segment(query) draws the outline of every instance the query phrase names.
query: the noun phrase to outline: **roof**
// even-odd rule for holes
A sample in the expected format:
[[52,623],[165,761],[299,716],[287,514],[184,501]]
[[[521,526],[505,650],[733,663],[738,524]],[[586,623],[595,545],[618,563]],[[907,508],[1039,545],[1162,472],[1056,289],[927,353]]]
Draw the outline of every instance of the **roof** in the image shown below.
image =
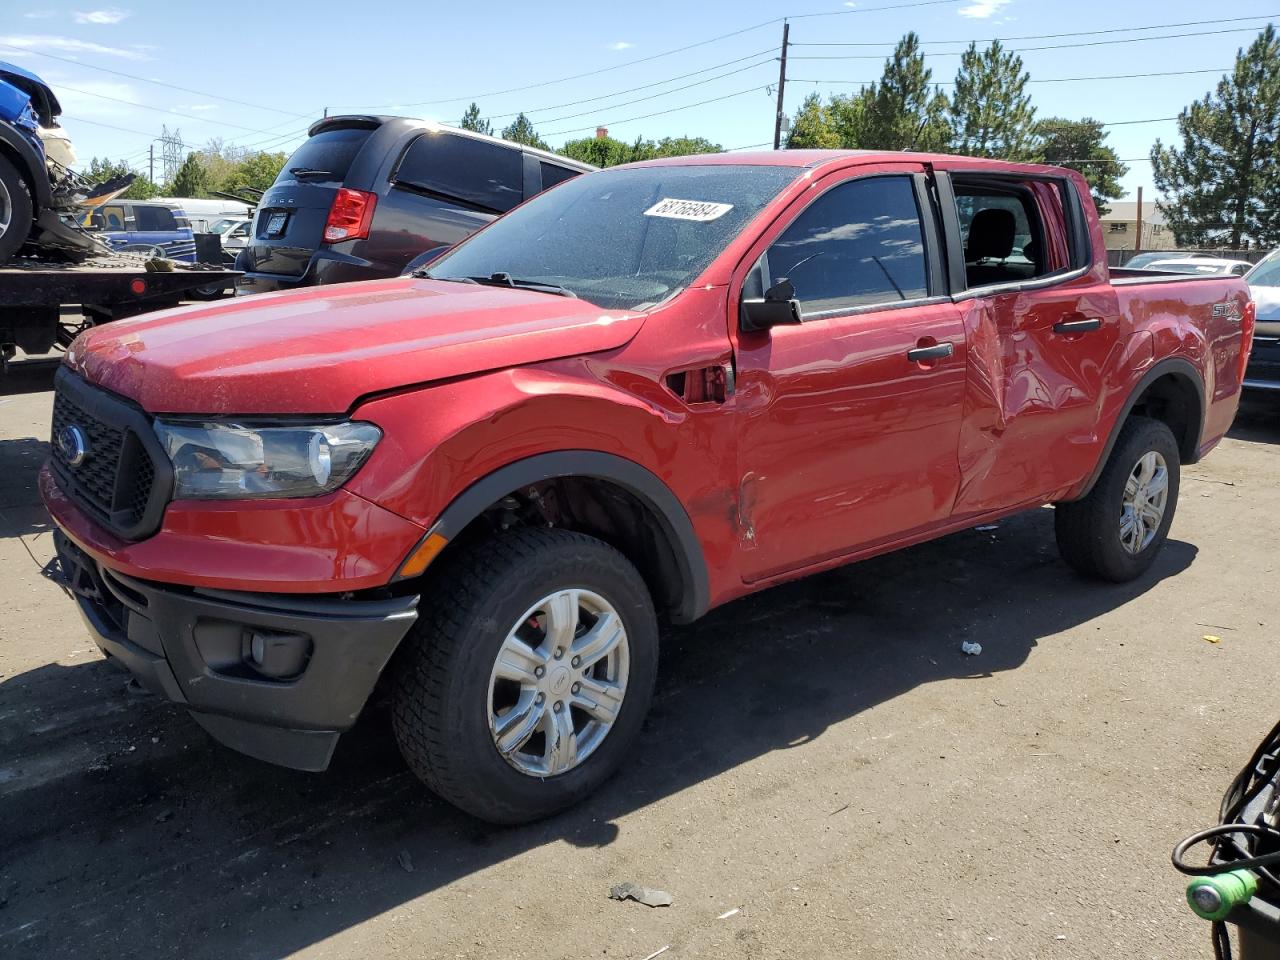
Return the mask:
[[[1101,222],[1117,221],[1136,222],[1137,216],[1137,203],[1133,201],[1113,201],[1108,203],[1109,211],[1106,215],[1100,217]],[[1166,224],[1166,219],[1155,201],[1143,201],[1143,217],[1144,223],[1160,225]]]
[[916,162],[954,168],[960,166],[969,169],[989,168],[999,171],[1014,169],[1043,175],[1064,173],[1063,168],[985,158],[977,158],[958,155],[905,151],[861,150],[836,150],[784,149],[775,151],[747,151],[701,154],[655,159],[627,165],[633,167],[668,165],[736,165],[781,166],[810,169],[856,159],[867,163],[888,162]]

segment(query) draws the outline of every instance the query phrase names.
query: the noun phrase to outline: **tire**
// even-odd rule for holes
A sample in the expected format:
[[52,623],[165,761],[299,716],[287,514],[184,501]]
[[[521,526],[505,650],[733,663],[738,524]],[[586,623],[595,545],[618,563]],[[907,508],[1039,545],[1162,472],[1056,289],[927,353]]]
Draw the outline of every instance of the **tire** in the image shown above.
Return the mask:
[[[1178,445],[1170,429],[1164,422],[1140,416],[1131,416],[1123,426],[1106,465],[1091,492],[1079,501],[1058,504],[1055,509],[1055,531],[1060,554],[1067,563],[1085,575],[1113,582],[1127,582],[1140,576],[1150,567],[1168,535],[1176,507],[1180,478]],[[1125,492],[1131,478],[1141,481],[1144,464],[1156,463],[1155,478],[1163,466],[1165,495],[1157,523],[1150,510],[1138,510],[1143,518],[1143,528],[1137,531],[1132,524],[1125,526],[1126,514],[1134,514]],[[1148,486],[1138,482],[1137,488],[1152,491],[1160,487],[1157,479]]]
[[15,255],[29,237],[34,216],[34,204],[28,185],[20,173],[6,157],[0,154],[0,232],[0,264],[7,262]]
[[222,284],[210,284],[190,290],[186,296],[193,300],[211,301],[223,298],[223,294],[230,285],[222,282]]
[[[497,824],[528,823],[571,807],[598,788],[632,750],[650,705],[658,662],[658,630],[651,596],[635,567],[617,550],[591,536],[562,530],[524,528],[463,546],[458,556],[440,558],[445,565],[420,606],[421,616],[393,662],[392,725],[402,754],[413,772],[438,796],[478,818]],[[621,704],[607,728],[580,707],[580,689],[619,688],[608,677],[621,678]],[[503,721],[535,714],[542,703],[535,731],[504,756],[497,744]],[[557,660],[551,599],[568,598],[556,608],[563,623],[568,609],[580,632]],[[606,635],[605,625],[620,621],[624,631],[610,654],[590,667],[586,640]],[[506,664],[519,661],[520,681],[497,676],[500,651]],[[552,745],[582,748],[575,766]],[[513,723],[508,743],[514,743],[530,723]],[[572,737],[548,736],[567,724],[576,729]],[[535,662],[544,672],[534,681]],[[607,611],[597,619],[591,609]],[[502,699],[512,703],[504,714]]]

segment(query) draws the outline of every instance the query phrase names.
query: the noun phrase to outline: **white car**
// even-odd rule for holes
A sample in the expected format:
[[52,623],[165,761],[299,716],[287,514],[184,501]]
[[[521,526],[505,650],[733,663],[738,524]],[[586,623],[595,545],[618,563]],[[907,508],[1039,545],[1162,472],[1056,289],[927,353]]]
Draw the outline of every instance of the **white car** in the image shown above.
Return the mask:
[[210,225],[209,232],[219,235],[223,250],[233,257],[248,244],[252,234],[252,220],[244,217],[225,217]]
[[1193,259],[1171,259],[1159,260],[1144,265],[1143,269],[1147,270],[1202,275],[1216,275],[1243,276],[1251,270],[1254,265],[1250,262],[1230,259],[1201,257]]

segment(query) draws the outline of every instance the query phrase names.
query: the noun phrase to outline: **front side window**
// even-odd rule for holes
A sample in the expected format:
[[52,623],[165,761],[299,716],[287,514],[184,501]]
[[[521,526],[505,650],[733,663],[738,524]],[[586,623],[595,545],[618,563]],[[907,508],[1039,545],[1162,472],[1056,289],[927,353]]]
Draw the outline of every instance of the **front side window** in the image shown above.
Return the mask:
[[926,261],[919,210],[910,176],[883,176],[851,181],[829,190],[809,205],[770,247],[762,263],[762,286],[767,287],[789,279],[805,315],[809,315],[922,298],[928,296]]
[[158,231],[173,231],[179,228],[171,210],[167,208],[158,206],[135,206],[134,211],[138,230],[147,232]]

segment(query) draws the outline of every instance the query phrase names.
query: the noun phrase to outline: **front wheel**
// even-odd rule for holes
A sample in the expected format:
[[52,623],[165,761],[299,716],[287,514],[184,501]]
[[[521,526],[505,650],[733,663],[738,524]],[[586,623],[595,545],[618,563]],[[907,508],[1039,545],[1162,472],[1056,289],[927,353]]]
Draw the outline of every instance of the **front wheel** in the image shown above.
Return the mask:
[[622,554],[596,538],[568,531],[530,528],[514,531],[462,548],[460,555],[440,558],[445,565],[422,604],[420,618],[396,663],[392,722],[401,751],[412,770],[439,796],[475,816],[496,823],[523,823],[558,813],[591,793],[616,769],[635,743],[651,700],[658,658],[658,631],[651,599],[642,577]]
[[1166,423],[1145,417],[1133,416],[1124,425],[1101,475],[1089,495],[1076,502],[1058,504],[1055,509],[1055,530],[1061,556],[1074,568],[1085,574],[1118,583],[1135,579],[1149,568],[1167,537],[1175,511],[1179,488],[1179,452],[1175,438]]

